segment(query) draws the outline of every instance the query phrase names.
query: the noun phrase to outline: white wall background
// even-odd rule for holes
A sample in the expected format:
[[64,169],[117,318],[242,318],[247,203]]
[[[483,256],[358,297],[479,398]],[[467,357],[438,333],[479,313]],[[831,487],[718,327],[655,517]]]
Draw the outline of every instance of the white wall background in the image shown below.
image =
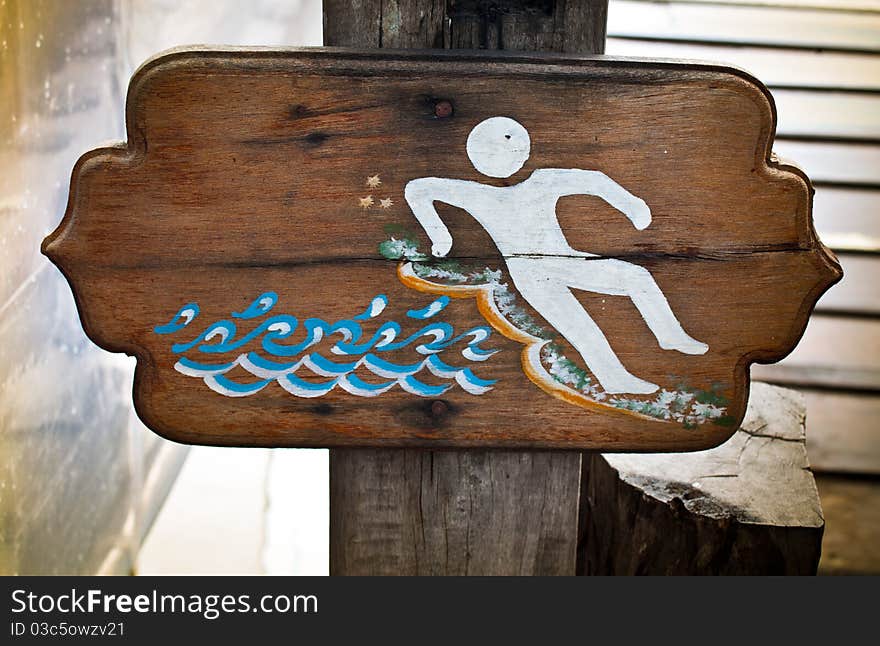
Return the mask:
[[[180,475],[140,552],[137,569],[139,574],[328,574],[329,528],[328,455],[326,450],[260,449],[193,447]],[[322,8],[320,0],[254,0],[246,3],[235,0],[126,0],[120,6],[132,68],[160,51],[186,44],[300,46],[322,45]]]

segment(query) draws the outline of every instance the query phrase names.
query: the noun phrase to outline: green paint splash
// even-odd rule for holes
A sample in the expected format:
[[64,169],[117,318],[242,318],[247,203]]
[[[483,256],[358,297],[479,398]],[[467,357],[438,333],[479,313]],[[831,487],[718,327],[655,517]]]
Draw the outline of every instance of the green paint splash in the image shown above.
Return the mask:
[[734,419],[726,414],[729,401],[721,393],[727,387],[717,383],[709,390],[690,388],[684,383],[678,384],[675,390],[663,389],[649,398],[609,395],[594,381],[590,372],[565,356],[558,334],[540,323],[524,308],[518,304],[516,294],[503,279],[502,270],[486,267],[468,267],[455,260],[435,259],[420,251],[417,236],[401,227],[392,225],[385,228],[391,237],[379,244],[379,252],[386,260],[411,260],[414,273],[421,278],[457,285],[491,285],[496,308],[516,327],[536,337],[550,341],[541,351],[541,361],[545,369],[556,381],[593,400],[662,420],[681,423],[687,429],[709,422],[722,426],[732,426]]

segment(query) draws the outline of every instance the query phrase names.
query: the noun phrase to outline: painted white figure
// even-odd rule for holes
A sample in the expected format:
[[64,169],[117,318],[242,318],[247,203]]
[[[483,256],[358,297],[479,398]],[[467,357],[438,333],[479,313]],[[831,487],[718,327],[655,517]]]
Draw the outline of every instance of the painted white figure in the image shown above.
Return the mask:
[[[656,391],[659,386],[630,374],[617,357],[603,333],[572,293],[570,288],[630,298],[662,348],[689,354],[704,354],[709,347],[686,334],[662,292],[646,268],[617,259],[603,259],[593,254],[576,250],[569,245],[555,215],[558,198],[571,195],[588,195],[600,197],[629,218],[638,230],[644,229],[652,222],[649,206],[598,170],[537,169],[525,180],[512,186],[498,187],[465,180],[430,177],[415,179],[406,184],[405,197],[414,214],[432,241],[432,255],[443,258],[452,249],[452,237],[433,205],[436,200],[466,210],[485,228],[505,258],[511,278],[522,297],[573,345],[607,393],[648,394]],[[495,116],[478,124],[470,133],[465,149],[476,170],[489,177],[506,178],[520,170],[530,155],[530,139],[527,130],[515,120]]]

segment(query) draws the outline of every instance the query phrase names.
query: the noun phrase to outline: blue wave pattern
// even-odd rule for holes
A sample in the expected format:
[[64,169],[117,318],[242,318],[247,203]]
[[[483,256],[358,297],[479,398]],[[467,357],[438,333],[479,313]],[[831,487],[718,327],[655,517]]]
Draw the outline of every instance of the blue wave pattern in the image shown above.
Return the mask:
[[[269,315],[279,301],[276,292],[260,294],[243,312],[232,312],[229,318],[212,323],[191,341],[174,343],[171,350],[180,356],[174,367],[181,374],[202,379],[209,388],[225,396],[242,397],[257,393],[273,382],[297,397],[313,398],[325,395],[337,387],[355,396],[376,397],[396,387],[422,397],[438,397],[457,384],[469,394],[481,395],[491,390],[497,380],[486,380],[475,375],[469,367],[452,366],[438,357],[458,345],[461,356],[471,362],[483,362],[499,351],[483,349],[480,345],[493,334],[489,326],[478,326],[457,335],[449,323],[430,320],[446,308],[450,297],[442,296],[421,309],[407,311],[407,317],[422,323],[422,327],[412,334],[404,335],[400,324],[393,321],[384,322],[366,338],[360,323],[377,318],[386,308],[389,298],[380,294],[357,316],[331,323],[319,318],[298,319],[290,314]],[[201,311],[196,303],[188,303],[181,308],[168,323],[154,327],[157,335],[177,334],[192,325]],[[412,363],[395,363],[382,356],[386,353],[411,349],[418,355]],[[330,348],[332,359],[308,350],[323,340],[339,337]],[[239,366],[254,379],[233,379],[226,375]],[[430,384],[416,377],[426,373],[449,383]],[[256,323],[255,328],[240,335],[237,324],[244,321]],[[367,381],[355,373],[360,368],[380,379]],[[223,362],[220,355],[237,353],[235,359]],[[298,329],[303,329],[302,340],[294,341]],[[259,345],[263,353],[245,347]],[[199,360],[190,358],[194,352]]]

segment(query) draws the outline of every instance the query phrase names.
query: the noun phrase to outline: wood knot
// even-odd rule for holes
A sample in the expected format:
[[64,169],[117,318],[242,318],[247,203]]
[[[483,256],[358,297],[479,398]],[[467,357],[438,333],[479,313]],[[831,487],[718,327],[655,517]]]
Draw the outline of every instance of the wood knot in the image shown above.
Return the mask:
[[448,406],[445,401],[439,400],[434,400],[430,406],[430,413],[432,417],[437,418],[444,416],[449,410]]

